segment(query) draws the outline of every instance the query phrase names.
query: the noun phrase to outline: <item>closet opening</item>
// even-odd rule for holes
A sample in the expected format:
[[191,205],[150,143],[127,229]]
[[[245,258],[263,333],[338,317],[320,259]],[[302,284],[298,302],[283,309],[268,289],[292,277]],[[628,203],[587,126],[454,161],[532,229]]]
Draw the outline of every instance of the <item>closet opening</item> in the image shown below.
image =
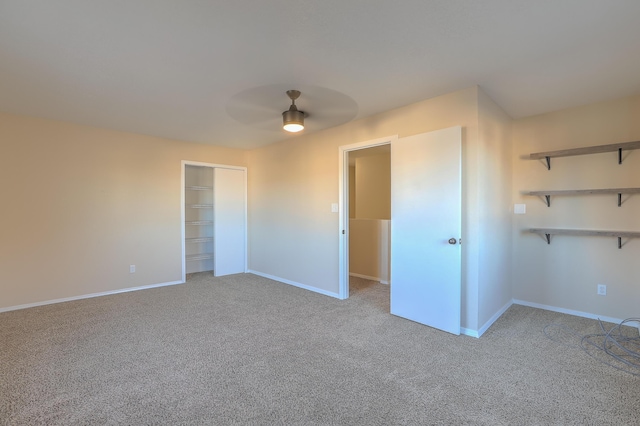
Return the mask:
[[195,162],[182,161],[182,216],[182,280],[186,282],[193,274],[210,273],[216,276],[247,272],[246,250],[247,244],[247,200],[246,168]]
[[185,195],[184,210],[185,214],[184,229],[186,276],[187,281],[193,274],[202,272],[213,271],[214,267],[213,210],[213,168],[205,166],[186,165],[184,173],[185,179]]

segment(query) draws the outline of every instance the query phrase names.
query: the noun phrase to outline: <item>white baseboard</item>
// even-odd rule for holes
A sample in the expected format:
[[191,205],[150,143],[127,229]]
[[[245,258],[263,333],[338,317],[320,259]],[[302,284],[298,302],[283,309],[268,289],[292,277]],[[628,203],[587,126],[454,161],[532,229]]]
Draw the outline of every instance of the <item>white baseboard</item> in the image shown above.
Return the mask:
[[[495,314],[478,330],[469,329],[465,328],[461,328],[461,334],[478,338],[484,334],[488,329],[508,308],[514,304],[561,313],[571,315],[592,319],[599,319],[605,322],[616,324],[622,323],[623,319],[616,318],[579,311],[573,310],[547,305],[515,299],[506,304]],[[640,323],[637,328],[640,330]]]
[[38,302],[2,308],[0,308],[0,313],[5,312],[41,306],[72,301],[103,296],[148,289],[173,285],[181,284],[185,281],[173,281],[169,282],[149,285],[115,290],[70,297]]
[[355,277],[369,280],[376,281],[380,282],[382,280],[378,277],[368,276],[366,275],[354,273],[351,273],[350,271],[349,275]]
[[[615,318],[611,317],[593,314],[591,313],[573,310],[546,305],[515,299],[513,299],[513,303],[516,304],[551,311],[566,314],[587,318],[592,319],[599,319],[605,322],[616,324],[621,323],[624,319]],[[640,325],[638,327],[640,330]]]
[[510,301],[501,308],[478,330],[469,329],[462,327],[460,333],[468,336],[478,338],[482,336],[490,327],[497,320],[511,307],[514,302]]
[[382,284],[388,285],[391,283],[387,280],[383,280],[378,277],[374,277],[360,274],[354,273],[349,273],[350,276],[352,276],[369,280],[376,281],[377,281]]
[[476,338],[478,338],[480,337],[479,332],[475,330],[462,327],[461,328],[460,334]]
[[340,298],[338,293],[331,292],[314,287],[303,284],[286,279],[275,276],[257,271],[253,270],[248,270],[248,274],[249,273],[256,275],[276,281],[294,286],[300,288],[314,292],[324,295],[336,298]]
[[478,337],[482,336],[490,327],[493,323],[499,319],[512,305],[513,304],[513,300],[512,300],[508,302],[491,317],[478,331],[479,336]]

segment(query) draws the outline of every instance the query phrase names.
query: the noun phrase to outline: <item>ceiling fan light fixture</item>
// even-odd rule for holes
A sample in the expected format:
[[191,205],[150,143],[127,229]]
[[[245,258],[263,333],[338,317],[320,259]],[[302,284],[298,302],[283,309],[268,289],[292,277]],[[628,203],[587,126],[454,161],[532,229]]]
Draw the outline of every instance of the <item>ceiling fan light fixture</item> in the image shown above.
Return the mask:
[[304,113],[295,109],[296,110],[290,109],[283,113],[283,130],[290,132],[298,132],[304,129]]
[[298,110],[295,104],[295,100],[300,96],[300,91],[294,90],[288,90],[286,93],[292,101],[290,108],[282,113],[283,119],[283,130],[290,132],[298,132],[304,130],[304,112]]

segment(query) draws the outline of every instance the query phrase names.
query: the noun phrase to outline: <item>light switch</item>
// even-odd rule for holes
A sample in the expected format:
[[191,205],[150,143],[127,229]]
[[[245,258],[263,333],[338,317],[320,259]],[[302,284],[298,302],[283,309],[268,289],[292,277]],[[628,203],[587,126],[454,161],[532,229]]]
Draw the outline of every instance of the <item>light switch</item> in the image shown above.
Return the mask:
[[332,203],[331,206],[331,212],[336,213],[340,210],[339,209],[338,203]]
[[526,204],[515,204],[514,207],[514,214],[525,214],[526,212]]

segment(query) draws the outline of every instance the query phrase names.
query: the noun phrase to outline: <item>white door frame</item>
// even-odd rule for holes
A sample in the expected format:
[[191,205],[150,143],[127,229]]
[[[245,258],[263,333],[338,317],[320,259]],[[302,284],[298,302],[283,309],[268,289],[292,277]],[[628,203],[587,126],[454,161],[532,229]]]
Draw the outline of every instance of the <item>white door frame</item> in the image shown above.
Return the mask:
[[349,295],[349,206],[349,167],[348,156],[349,152],[364,149],[390,144],[398,139],[398,134],[377,139],[347,145],[339,146],[339,248],[339,299],[346,299]]
[[182,283],[186,282],[186,252],[185,235],[186,231],[185,226],[185,199],[186,195],[185,190],[185,174],[186,166],[202,166],[216,168],[221,168],[239,170],[243,170],[245,173],[245,252],[245,273],[248,269],[248,218],[247,211],[248,205],[247,200],[248,196],[247,185],[248,180],[247,173],[247,167],[210,163],[185,160],[181,160],[181,188],[180,207],[181,215],[180,219],[181,223],[181,256],[182,278]]

